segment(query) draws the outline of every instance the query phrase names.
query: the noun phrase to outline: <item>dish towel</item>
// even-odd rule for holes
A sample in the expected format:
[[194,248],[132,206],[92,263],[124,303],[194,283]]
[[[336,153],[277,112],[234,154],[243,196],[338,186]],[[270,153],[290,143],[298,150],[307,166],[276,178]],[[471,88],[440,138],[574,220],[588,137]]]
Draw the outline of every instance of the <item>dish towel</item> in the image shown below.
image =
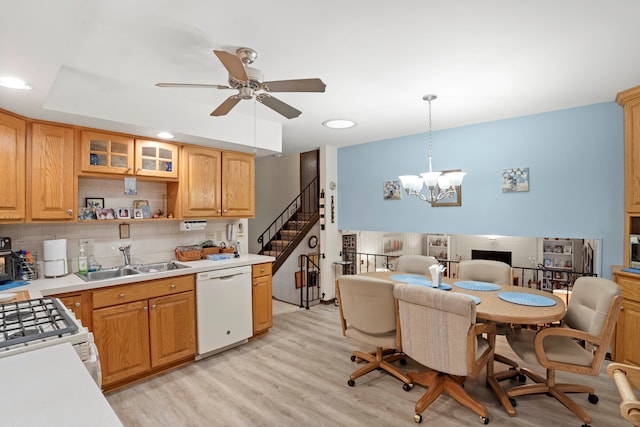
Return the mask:
[[3,283],[5,284],[0,285],[0,291],[8,290],[9,289],[26,285],[30,283],[31,282],[25,281],[10,281],[8,282]]

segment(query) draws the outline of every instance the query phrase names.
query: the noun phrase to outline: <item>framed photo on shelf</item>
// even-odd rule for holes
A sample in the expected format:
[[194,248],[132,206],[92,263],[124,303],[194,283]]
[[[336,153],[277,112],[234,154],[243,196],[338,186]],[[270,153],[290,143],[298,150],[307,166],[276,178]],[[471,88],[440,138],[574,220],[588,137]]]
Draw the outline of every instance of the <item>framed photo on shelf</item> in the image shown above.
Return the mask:
[[544,266],[547,267],[552,267],[552,263],[551,259],[545,258],[544,261]]
[[96,215],[98,220],[103,219],[109,220],[110,219],[115,219],[115,215],[113,209],[109,208],[98,208],[100,209],[96,209]]
[[96,209],[88,207],[80,207],[78,211],[78,219],[81,220],[95,220],[97,219],[96,214]]
[[117,212],[117,218],[120,219],[130,219],[131,217],[131,212],[129,208],[118,208],[116,214]]
[[100,209],[104,208],[104,198],[100,198],[89,197],[85,198],[85,204],[87,208]]
[[151,209],[150,211],[150,206],[146,205],[142,205],[140,208],[140,209],[142,213],[142,218],[147,219],[148,219],[152,218]]
[[572,246],[568,245],[564,246],[564,254],[572,254]]
[[143,212],[141,208],[134,208],[133,211],[133,218],[136,219],[142,219],[143,217]]

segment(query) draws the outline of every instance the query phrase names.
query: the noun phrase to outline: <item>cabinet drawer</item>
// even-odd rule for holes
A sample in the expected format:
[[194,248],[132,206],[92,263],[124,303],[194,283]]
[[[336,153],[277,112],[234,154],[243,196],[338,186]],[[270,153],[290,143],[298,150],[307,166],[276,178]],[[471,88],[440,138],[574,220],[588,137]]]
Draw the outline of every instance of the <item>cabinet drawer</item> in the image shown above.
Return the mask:
[[93,291],[93,309],[98,308],[125,303],[187,291],[194,290],[194,275],[187,275],[136,283],[132,284],[110,287]]
[[272,272],[272,263],[263,263],[261,264],[256,264],[252,265],[252,277],[271,276]]
[[618,284],[621,288],[623,297],[626,300],[630,300],[640,302],[640,278],[632,278],[621,275],[615,275],[614,279]]

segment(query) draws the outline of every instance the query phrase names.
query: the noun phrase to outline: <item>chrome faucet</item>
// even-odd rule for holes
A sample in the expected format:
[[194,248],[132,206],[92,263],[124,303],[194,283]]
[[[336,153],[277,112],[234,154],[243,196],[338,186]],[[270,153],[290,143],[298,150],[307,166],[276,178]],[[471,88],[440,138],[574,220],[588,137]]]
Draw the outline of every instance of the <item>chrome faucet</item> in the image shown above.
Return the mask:
[[126,245],[124,246],[120,246],[119,249],[122,252],[124,257],[124,261],[126,266],[130,265],[130,245]]

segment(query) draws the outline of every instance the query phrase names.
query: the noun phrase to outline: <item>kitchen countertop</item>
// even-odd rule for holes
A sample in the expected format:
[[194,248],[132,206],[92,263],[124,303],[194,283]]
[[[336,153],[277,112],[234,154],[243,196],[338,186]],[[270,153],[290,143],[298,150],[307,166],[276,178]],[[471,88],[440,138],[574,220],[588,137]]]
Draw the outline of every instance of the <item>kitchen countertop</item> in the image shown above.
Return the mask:
[[44,278],[33,281],[27,285],[11,289],[10,292],[16,292],[22,290],[27,290],[32,298],[70,292],[77,292],[90,289],[94,289],[128,283],[132,283],[196,273],[201,272],[275,261],[275,257],[250,254],[246,254],[239,257],[221,260],[202,260],[185,262],[181,261],[174,261],[174,263],[190,267],[181,269],[150,273],[145,273],[90,282],[85,281],[73,273],[62,277],[54,278]]
[[74,427],[116,427],[122,424],[70,344],[65,343],[6,357],[0,359],[0,369],[3,385],[0,389],[0,412],[2,425],[18,427],[23,426]]

